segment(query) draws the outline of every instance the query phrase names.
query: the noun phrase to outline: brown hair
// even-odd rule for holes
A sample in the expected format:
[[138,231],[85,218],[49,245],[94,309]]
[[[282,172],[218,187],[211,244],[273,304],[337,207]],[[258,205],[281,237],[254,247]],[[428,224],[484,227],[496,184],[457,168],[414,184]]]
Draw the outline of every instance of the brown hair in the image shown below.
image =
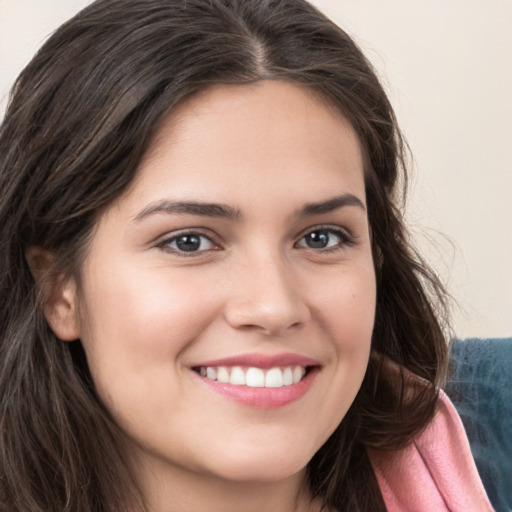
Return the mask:
[[[39,245],[55,255],[52,276],[77,275],[98,215],[128,186],[159,122],[184,98],[213,84],[243,84],[267,79],[291,81],[312,89],[339,109],[356,129],[366,156],[366,192],[377,278],[377,305],[370,363],[361,390],[342,423],[309,464],[309,484],[313,495],[322,497],[326,505],[339,510],[376,511],[384,506],[368,457],[368,449],[395,449],[409,442],[431,419],[437,402],[436,387],[444,376],[447,348],[444,332],[445,308],[443,287],[411,246],[401,215],[401,199],[405,184],[404,145],[389,102],[370,64],[349,36],[304,0],[98,0],[56,31],[17,79],[0,135],[0,509],[15,512],[52,512],[145,510],[120,449],[122,434],[96,396],[80,341],[65,344],[57,339],[44,320],[39,294],[25,257],[28,246]],[[422,384],[406,387],[407,370],[425,379]]]

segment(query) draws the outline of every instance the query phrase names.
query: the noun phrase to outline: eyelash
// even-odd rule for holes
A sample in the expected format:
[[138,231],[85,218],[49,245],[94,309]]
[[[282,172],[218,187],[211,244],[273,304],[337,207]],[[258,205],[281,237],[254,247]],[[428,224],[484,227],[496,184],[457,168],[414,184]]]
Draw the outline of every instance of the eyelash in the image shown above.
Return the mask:
[[344,249],[344,248],[353,246],[355,242],[354,237],[344,230],[337,227],[327,226],[316,226],[318,227],[311,228],[301,236],[298,242],[296,242],[295,246],[309,235],[315,233],[324,232],[337,237],[339,241],[334,246],[322,248],[317,248],[305,247],[303,248],[315,250],[315,252],[328,253],[339,251]]
[[[304,233],[294,245],[294,247],[308,249],[318,253],[330,253],[342,250],[347,247],[353,246],[355,242],[354,238],[345,230],[329,226],[319,226],[309,229]],[[211,235],[198,230],[181,231],[157,243],[156,247],[182,257],[192,257],[214,250],[218,250],[220,245],[215,241]],[[195,237],[208,240],[214,247],[208,249],[189,251],[185,251],[178,248],[171,247],[169,245],[184,237]],[[300,245],[298,244],[309,235],[320,232],[326,233],[330,236],[334,235],[339,241],[334,246],[315,248]]]
[[[219,249],[219,244],[215,242],[212,236],[199,230],[189,230],[187,231],[183,231],[173,235],[157,243],[156,247],[168,252],[175,254],[182,257],[192,257],[205,252]],[[196,237],[208,240],[215,248],[197,251],[184,251],[177,248],[170,247],[171,244],[182,238],[187,237]]]

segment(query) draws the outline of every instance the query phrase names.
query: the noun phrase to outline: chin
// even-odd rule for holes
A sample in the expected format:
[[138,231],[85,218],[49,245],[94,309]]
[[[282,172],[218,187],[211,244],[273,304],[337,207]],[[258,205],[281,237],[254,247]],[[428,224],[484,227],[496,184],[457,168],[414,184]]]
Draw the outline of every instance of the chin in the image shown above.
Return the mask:
[[309,462],[310,458],[306,456],[301,457],[296,454],[285,453],[287,454],[269,454],[265,456],[249,457],[248,454],[243,454],[243,457],[236,457],[231,459],[225,458],[222,462],[222,466],[216,466],[214,470],[217,475],[226,480],[243,483],[257,482],[260,483],[270,483],[282,481],[290,478],[304,470]]

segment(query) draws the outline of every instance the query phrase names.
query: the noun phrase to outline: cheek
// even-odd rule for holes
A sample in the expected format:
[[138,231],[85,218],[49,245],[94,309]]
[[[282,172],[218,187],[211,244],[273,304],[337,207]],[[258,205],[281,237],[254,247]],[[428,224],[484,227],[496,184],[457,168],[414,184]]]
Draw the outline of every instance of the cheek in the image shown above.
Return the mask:
[[97,276],[91,275],[83,294],[88,298],[83,309],[83,323],[85,327],[82,338],[93,378],[98,388],[108,390],[108,394],[124,393],[127,388],[132,393],[143,395],[151,387],[175,374],[172,370],[179,367],[181,353],[197,339],[216,315],[218,303],[210,290],[206,290],[204,280],[167,271],[161,268],[147,268],[136,273],[120,266],[113,272],[98,272]]
[[331,341],[331,352],[333,364],[330,368],[330,387],[325,394],[325,402],[329,417],[325,434],[328,435],[339,425],[356,396],[363,380],[368,365],[375,314],[376,294],[376,283],[372,265],[366,265],[361,267],[348,269],[323,287],[324,292],[317,306],[322,329],[327,332]]
[[319,317],[323,319],[323,324],[329,331],[339,351],[363,351],[369,348],[374,324],[376,303],[376,282],[373,267],[370,260],[368,264],[344,269],[332,279],[321,286],[322,293],[318,294],[316,307]]
[[[135,272],[133,268],[103,274],[96,279],[90,279],[88,288],[85,292],[87,299],[85,318],[91,334],[104,338],[109,342],[120,341],[126,349],[126,343],[119,338],[125,336],[135,342],[143,350],[157,347],[160,342],[181,338],[179,333],[198,326],[198,320],[203,316],[208,316],[207,310],[213,307],[213,299],[212,294],[203,289],[205,285],[200,278],[168,271],[164,268],[146,268]],[[158,330],[162,333],[157,336]]]

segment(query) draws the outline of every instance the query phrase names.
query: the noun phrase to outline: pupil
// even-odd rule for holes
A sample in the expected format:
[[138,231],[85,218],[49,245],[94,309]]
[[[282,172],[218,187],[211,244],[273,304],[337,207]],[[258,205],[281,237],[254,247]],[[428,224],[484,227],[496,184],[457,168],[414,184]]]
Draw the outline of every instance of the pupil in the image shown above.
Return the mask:
[[319,231],[317,232],[313,232],[307,235],[306,237],[308,245],[312,248],[324,248],[328,245],[329,241],[329,236],[327,232],[323,231]]
[[183,235],[176,240],[176,245],[181,251],[185,251],[189,252],[194,251],[199,249],[201,241],[199,236],[195,235]]

